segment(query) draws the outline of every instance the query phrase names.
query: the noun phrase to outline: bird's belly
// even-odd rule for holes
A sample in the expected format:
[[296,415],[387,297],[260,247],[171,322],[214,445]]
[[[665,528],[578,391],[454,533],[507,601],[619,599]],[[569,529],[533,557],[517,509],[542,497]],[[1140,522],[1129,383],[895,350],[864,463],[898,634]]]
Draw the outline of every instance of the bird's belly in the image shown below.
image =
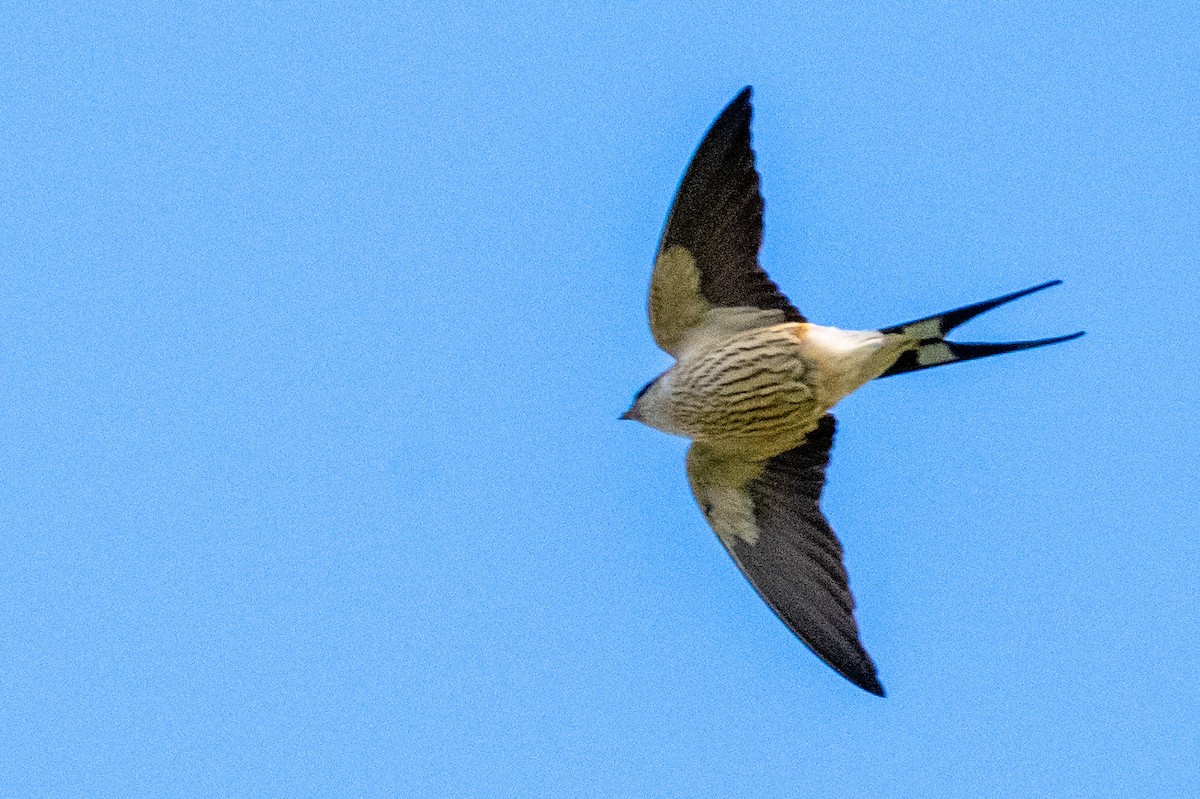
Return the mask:
[[828,408],[820,401],[814,365],[802,356],[792,335],[732,341],[680,364],[672,381],[674,432],[728,452],[756,459],[764,459],[788,450],[801,443]]

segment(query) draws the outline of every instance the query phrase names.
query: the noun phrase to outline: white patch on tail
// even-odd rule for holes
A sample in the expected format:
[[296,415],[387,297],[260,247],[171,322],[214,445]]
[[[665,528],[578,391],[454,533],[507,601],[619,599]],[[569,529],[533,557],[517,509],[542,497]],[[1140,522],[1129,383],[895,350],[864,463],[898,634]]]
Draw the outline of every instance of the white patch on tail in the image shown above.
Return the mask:
[[917,360],[919,365],[924,366],[933,366],[955,361],[956,357],[945,342],[939,341],[920,346],[917,353]]
[[907,335],[919,340],[940,339],[946,334],[942,328],[940,316],[935,318],[928,319],[908,325],[903,328],[903,332]]

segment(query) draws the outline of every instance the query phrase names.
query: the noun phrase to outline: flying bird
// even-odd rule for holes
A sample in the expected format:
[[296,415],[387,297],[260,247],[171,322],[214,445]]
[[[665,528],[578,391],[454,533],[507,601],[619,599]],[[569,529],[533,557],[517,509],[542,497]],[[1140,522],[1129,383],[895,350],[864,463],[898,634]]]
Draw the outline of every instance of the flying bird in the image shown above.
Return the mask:
[[883,697],[875,666],[860,640],[840,544],[819,506],[836,425],[830,410],[839,400],[876,378],[1071,340],[1084,333],[1011,343],[958,343],[944,338],[952,330],[985,311],[1062,282],[1057,280],[945,313],[876,330],[845,330],[811,323],[779,290],[758,264],[764,207],[751,142],[751,87],[746,87],[721,113],[702,140],[681,181],[662,234],[649,289],[649,323],[655,343],[676,359],[674,365],[642,388],[623,417],[693,441],[685,458],[690,487],[705,517],[746,578],[791,631],[823,661],[860,688]]

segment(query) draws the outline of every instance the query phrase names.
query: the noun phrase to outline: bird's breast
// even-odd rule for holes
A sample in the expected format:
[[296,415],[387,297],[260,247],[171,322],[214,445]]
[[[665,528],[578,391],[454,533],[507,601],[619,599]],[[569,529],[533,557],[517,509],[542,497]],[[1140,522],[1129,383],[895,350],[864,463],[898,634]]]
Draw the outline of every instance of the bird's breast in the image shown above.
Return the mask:
[[672,370],[671,389],[673,432],[731,451],[758,458],[769,457],[799,444],[825,411],[820,400],[819,373],[813,361],[804,355],[802,326],[790,323],[747,331],[696,352],[687,353]]

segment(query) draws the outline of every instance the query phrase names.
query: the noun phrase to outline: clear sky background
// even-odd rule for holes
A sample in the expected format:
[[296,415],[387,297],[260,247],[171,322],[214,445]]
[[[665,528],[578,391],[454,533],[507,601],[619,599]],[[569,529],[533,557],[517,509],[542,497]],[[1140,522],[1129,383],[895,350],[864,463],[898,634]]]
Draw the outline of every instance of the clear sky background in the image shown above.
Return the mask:
[[[0,795],[18,797],[895,797],[1189,797],[1200,795],[1200,357],[1200,7],[1193,3],[907,3],[831,11],[829,3],[365,3],[75,4],[52,11],[39,2],[6,7],[0,75]],[[973,322],[960,339],[1000,340],[1089,331],[1071,344],[879,381],[843,403],[824,506],[844,544],[861,630],[890,696],[881,700],[852,687],[795,641],[739,574],[693,504],[683,471],[684,442],[617,419],[639,387],[670,363],[647,332],[645,298],[656,241],[677,182],[708,124],[745,83],[756,86],[754,136],[766,199],[765,268],[814,321],[846,327],[885,326],[1057,278],[1066,284]]]

